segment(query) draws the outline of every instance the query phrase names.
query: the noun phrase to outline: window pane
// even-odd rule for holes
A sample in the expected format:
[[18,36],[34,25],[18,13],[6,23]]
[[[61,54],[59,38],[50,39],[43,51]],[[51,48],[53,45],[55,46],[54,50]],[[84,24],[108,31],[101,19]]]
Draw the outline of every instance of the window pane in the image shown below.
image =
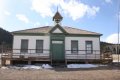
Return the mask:
[[85,51],[88,53],[86,54],[91,54],[93,52],[90,50]]
[[21,52],[23,53],[27,53],[28,51],[28,40],[21,40]]
[[92,45],[90,44],[85,45],[88,47],[92,47]]
[[91,47],[87,47],[86,50],[92,50],[92,48]]
[[36,40],[36,53],[43,53],[43,40]]
[[86,41],[86,52],[87,54],[91,54],[92,52],[93,46],[92,45],[92,41]]
[[78,41],[74,40],[76,41],[72,40],[74,41],[71,41],[71,53],[78,53]]

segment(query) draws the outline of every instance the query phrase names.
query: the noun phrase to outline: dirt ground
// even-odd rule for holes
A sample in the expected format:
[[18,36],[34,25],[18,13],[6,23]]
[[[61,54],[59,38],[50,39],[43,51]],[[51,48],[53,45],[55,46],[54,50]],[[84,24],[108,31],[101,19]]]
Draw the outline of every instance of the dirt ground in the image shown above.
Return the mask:
[[0,80],[120,80],[120,68],[111,66],[108,66],[104,67],[95,68],[85,69],[74,69],[60,68],[48,69],[32,70],[25,70],[9,69],[0,69]]

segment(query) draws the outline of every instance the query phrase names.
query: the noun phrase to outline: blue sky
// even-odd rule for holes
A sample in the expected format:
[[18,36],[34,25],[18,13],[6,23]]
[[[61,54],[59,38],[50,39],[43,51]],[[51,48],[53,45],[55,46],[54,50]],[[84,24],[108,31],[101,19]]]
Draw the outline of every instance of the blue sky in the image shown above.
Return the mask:
[[1,4],[0,11],[0,27],[11,32],[11,31],[22,30],[31,28],[40,27],[48,25],[54,26],[54,22],[52,21],[52,17],[55,13],[57,10],[57,5],[59,11],[63,17],[62,25],[63,25],[86,30],[96,32],[103,34],[102,38],[101,36],[101,41],[104,41],[113,43],[117,43],[117,31],[118,23],[117,19],[118,9],[118,0],[0,0],[0,6]]

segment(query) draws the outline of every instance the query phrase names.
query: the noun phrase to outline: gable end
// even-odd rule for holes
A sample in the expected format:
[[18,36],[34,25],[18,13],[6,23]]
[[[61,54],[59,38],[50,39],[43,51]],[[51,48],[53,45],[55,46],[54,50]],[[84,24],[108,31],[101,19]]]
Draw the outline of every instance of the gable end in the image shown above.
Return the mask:
[[51,33],[59,33],[66,34],[67,32],[63,29],[65,28],[63,28],[58,24],[57,24],[48,32]]

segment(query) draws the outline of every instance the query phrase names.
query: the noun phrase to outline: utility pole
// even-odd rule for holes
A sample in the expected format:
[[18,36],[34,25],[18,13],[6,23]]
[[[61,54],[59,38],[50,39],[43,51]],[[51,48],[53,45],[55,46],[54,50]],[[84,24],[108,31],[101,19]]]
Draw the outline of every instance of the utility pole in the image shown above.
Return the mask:
[[120,13],[119,15],[120,11],[119,8],[120,10],[120,5],[119,0],[118,1],[118,44],[117,48],[118,58],[118,66],[119,64],[119,23]]

